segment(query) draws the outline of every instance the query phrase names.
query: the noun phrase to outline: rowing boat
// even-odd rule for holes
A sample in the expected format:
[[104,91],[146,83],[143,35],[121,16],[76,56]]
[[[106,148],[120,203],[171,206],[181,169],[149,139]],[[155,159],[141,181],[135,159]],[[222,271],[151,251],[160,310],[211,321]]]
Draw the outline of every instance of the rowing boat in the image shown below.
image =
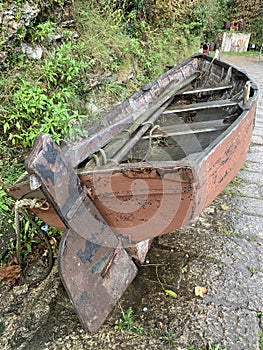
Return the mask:
[[172,232],[187,224],[207,207],[234,177],[245,161],[253,130],[258,90],[245,72],[207,55],[197,54],[169,70],[116,107],[89,130],[89,137],[60,149],[48,135],[39,135],[26,162],[27,173],[7,191],[16,200],[27,198],[36,199],[38,205],[29,209],[45,222],[65,232],[60,246],[59,263],[61,277],[83,325],[88,331],[93,332],[98,329],[136,274],[137,270],[132,258],[143,261],[151,239],[157,236]]

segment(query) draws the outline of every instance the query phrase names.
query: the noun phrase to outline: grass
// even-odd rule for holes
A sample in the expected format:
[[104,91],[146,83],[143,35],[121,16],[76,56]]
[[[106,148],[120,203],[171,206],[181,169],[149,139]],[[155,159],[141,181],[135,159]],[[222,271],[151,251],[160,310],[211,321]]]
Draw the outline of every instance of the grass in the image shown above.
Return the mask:
[[125,312],[121,306],[120,304],[121,314],[122,317],[120,319],[116,320],[115,325],[115,329],[122,330],[126,330],[131,331],[137,334],[141,334],[145,333],[145,330],[141,327],[135,324],[133,320],[133,312],[132,308],[130,308]]
[[152,331],[154,330],[148,330],[142,327],[137,325],[133,320],[133,312],[132,308],[130,308],[126,311],[124,311],[120,304],[121,314],[122,317],[115,321],[115,329],[120,330],[125,330],[133,332],[137,334],[144,335],[150,337],[156,338],[170,345],[174,345],[176,344],[175,339],[175,335],[172,330],[170,330],[163,326],[159,329]]
[[[250,183],[248,180],[240,178],[241,177],[235,176],[228,185],[223,189],[222,194],[227,195],[237,195],[240,197],[247,197],[246,195],[239,192],[238,189],[238,188],[242,186],[242,184],[248,184]],[[246,168],[244,167],[243,166],[241,170],[243,170]]]
[[260,268],[250,267],[248,266],[247,268],[252,274],[261,273],[262,271],[262,269]]
[[238,191],[237,191],[230,185],[229,185],[225,187],[222,192],[223,195],[237,195],[239,194]]
[[[143,335],[161,340],[163,342],[169,344],[169,346],[176,346],[176,335],[173,330],[167,329],[163,324],[160,329],[152,330],[148,330],[136,324],[133,319],[133,311],[131,307],[125,312],[120,304],[121,314],[121,318],[117,319],[115,323],[115,330],[124,330],[133,332],[137,334]],[[209,342],[206,347],[202,347],[195,345],[190,345],[187,350],[227,350],[227,348],[219,344],[214,345]]]
[[219,227],[218,229],[219,233],[229,236],[235,236],[235,232],[232,230],[225,227]]

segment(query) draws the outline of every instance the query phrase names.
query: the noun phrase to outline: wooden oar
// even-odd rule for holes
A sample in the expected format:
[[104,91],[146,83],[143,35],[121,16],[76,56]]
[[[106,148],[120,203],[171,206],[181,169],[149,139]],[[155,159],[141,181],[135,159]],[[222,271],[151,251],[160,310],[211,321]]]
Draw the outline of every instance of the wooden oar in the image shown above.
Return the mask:
[[143,139],[155,138],[164,137],[181,136],[183,135],[203,133],[218,131],[226,129],[230,124],[226,124],[222,119],[219,120],[204,121],[202,122],[188,123],[176,124],[172,126],[165,127],[161,127],[157,128],[155,132],[151,135],[146,135],[141,138]]
[[[173,97],[176,92],[186,85],[185,84],[189,85],[189,80],[191,83],[193,79],[196,79],[197,75],[195,75],[182,84],[178,85],[167,93],[165,93],[162,97],[155,101],[154,105],[148,110],[139,117],[136,120],[131,126],[123,131],[119,134],[107,145],[103,149],[106,159],[111,159],[116,153],[119,150],[124,146],[131,137],[134,132],[147,120],[149,120],[154,116],[155,121],[161,113],[165,108],[162,108],[162,105],[169,100],[169,103],[166,103],[165,106],[169,105],[171,101],[171,97]],[[85,170],[95,165],[98,165],[95,160],[91,159],[85,166]],[[101,164],[104,162],[103,157],[100,153],[97,153],[96,157],[98,163]]]
[[[139,124],[146,120],[162,105],[172,96],[195,80],[200,74],[199,72],[192,73],[187,79],[182,78],[182,67],[172,74],[174,74],[170,82],[168,82],[166,77],[161,77],[149,85],[149,88],[145,87],[138,93],[126,101],[129,106],[129,112],[125,112],[125,102],[117,107],[107,118],[109,125],[86,139],[74,145],[68,145],[64,150],[64,154],[73,167],[77,167],[81,163],[86,160],[89,156],[103,147],[115,137],[119,133],[125,129],[130,125],[134,124],[136,127],[131,131],[134,132]],[[138,97],[139,93],[141,94],[140,98]],[[112,158],[110,154],[108,158]],[[153,87],[155,83],[155,89]]]
[[103,323],[117,302],[136,275],[137,269],[132,260],[116,237],[114,233],[104,220],[94,205],[81,188],[79,179],[65,158],[62,152],[54,142],[49,135],[40,135],[36,138],[33,150],[26,162],[26,167],[29,173],[34,174],[42,184],[41,188],[48,200],[52,204],[67,228],[61,242],[59,256],[59,269],[61,278],[83,326],[90,332],[96,331]]
[[227,107],[234,106],[238,105],[238,101],[233,101],[228,99],[226,100],[217,100],[199,103],[196,103],[188,105],[183,105],[173,106],[169,108],[168,108],[162,113],[165,114],[172,114],[182,112],[194,111],[199,110],[203,110],[217,108]]
[[216,92],[224,90],[227,90],[233,88],[233,86],[231,85],[226,85],[224,86],[212,87],[198,88],[200,89],[191,90],[187,90],[181,93],[176,94],[179,95],[190,95],[195,94],[208,92],[209,93]]
[[169,100],[164,103],[162,102],[164,101],[158,101],[156,111],[151,116],[132,138],[124,145],[124,147],[117,152],[112,159],[117,162],[121,162],[121,161],[125,156],[132,148],[141,138],[145,133],[153,124],[166,109],[172,101],[176,92],[182,89],[186,86],[190,84],[195,78],[196,80],[196,75],[194,75],[186,79],[168,94],[169,98]]

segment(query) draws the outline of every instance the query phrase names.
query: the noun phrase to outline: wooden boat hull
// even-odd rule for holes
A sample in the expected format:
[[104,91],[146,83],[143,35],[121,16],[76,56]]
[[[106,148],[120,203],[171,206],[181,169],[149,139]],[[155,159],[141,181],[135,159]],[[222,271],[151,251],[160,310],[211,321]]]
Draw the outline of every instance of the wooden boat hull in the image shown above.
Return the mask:
[[136,242],[174,231],[185,225],[204,210],[229,183],[241,168],[245,161],[254,125],[255,104],[250,110],[246,111],[242,121],[236,123],[226,137],[222,135],[216,143],[192,161],[188,160],[188,164],[183,165],[155,162],[148,167],[144,164],[124,166],[118,171],[114,169],[90,175],[80,176],[81,182],[86,193],[93,195],[94,203],[107,222],[115,231],[124,236],[126,242],[132,241]]
[[[189,141],[180,139],[180,135],[173,138],[182,143],[182,148],[186,156],[179,160],[152,160],[144,162],[127,163],[116,165],[110,165],[79,171],[79,176],[82,186],[108,224],[128,244],[141,241],[176,230],[186,224],[203,210],[224,188],[232,179],[244,163],[252,134],[257,97],[257,89],[254,85],[251,98],[236,120],[212,142],[206,147],[201,146],[198,138],[191,134]],[[65,230],[65,226],[60,217],[53,208],[45,203],[42,208],[31,209],[45,222],[61,230]],[[31,191],[28,181],[9,188],[9,192],[14,198],[31,197],[45,198],[40,190]],[[198,55],[189,61],[191,69],[186,65],[183,69],[191,76],[197,68],[198,64],[197,60],[202,57],[207,61],[206,65],[211,65],[212,58],[206,56]],[[152,83],[150,89],[145,89],[132,97],[141,106],[145,98],[143,91],[147,93],[153,89],[152,95],[156,94],[156,86]],[[223,70],[227,71],[228,65],[220,62],[214,67],[214,74],[211,79],[216,81]],[[79,163],[87,157],[76,148],[77,152],[71,154],[71,163],[76,163],[76,153],[79,157]],[[238,84],[243,79],[249,80],[244,73],[236,70]],[[162,80],[162,84],[171,86],[171,79],[167,72]],[[193,144],[194,152],[188,151],[189,144]]]
[[59,269],[61,278],[84,328],[94,333],[102,324],[138,271],[132,259],[144,260],[152,238],[179,229],[203,211],[234,177],[245,161],[252,133],[258,92],[255,84],[251,84],[246,74],[206,55],[196,55],[169,71],[116,108],[102,120],[103,129],[95,128],[90,134],[90,138],[61,151],[49,135],[39,135],[26,162],[27,171],[30,175],[30,182],[27,175],[7,190],[14,199],[37,198],[37,206],[29,209],[49,225],[65,231],[59,250]]

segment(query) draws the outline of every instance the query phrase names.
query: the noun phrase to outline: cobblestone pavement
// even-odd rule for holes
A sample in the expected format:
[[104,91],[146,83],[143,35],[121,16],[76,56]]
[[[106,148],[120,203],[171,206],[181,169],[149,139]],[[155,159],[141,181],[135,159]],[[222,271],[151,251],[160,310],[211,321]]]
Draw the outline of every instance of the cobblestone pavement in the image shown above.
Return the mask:
[[[256,123],[251,145],[245,166],[239,173],[237,179],[190,225],[155,241],[147,257],[147,263],[139,269],[139,274],[127,291],[120,302],[124,311],[132,306],[134,326],[138,333],[125,330],[116,330],[114,326],[121,313],[118,306],[100,331],[93,335],[88,335],[81,327],[58,277],[56,265],[47,279],[34,288],[29,289],[26,285],[14,288],[12,292],[7,295],[0,291],[0,348],[6,350],[62,350],[66,349],[89,350],[120,349],[205,350],[211,345],[220,350],[263,350],[262,344],[263,290],[263,163],[262,159],[263,151],[263,62],[259,62],[256,57],[245,57],[223,56],[222,59],[242,68],[259,84],[261,91],[257,112]],[[195,286],[208,288],[204,298],[194,296]],[[164,289],[173,290],[178,295],[174,297],[165,294]],[[143,334],[138,334],[139,326],[143,328]]]

